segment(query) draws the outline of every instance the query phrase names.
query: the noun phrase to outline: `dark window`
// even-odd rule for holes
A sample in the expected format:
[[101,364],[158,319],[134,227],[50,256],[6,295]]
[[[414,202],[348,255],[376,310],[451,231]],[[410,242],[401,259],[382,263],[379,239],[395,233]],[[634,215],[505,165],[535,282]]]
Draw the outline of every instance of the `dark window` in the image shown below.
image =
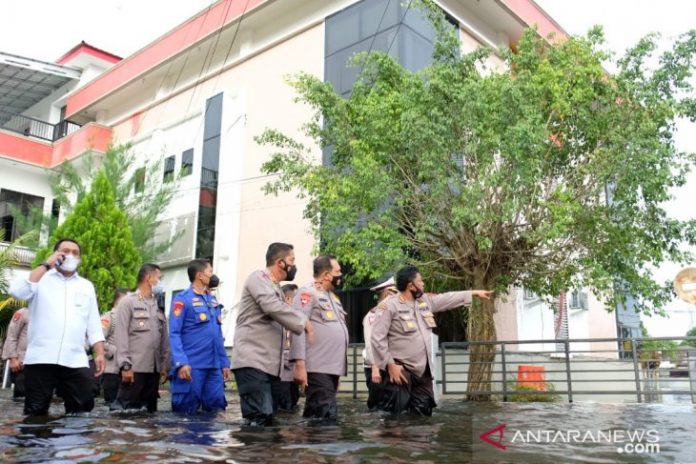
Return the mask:
[[187,176],[192,174],[193,166],[193,149],[188,149],[182,153],[181,176]]
[[217,194],[219,164],[223,93],[221,93],[206,101],[204,120],[204,133],[199,201],[196,247],[196,257],[213,260],[215,236]]
[[12,241],[37,227],[41,224],[35,224],[33,220],[25,220],[28,218],[32,218],[40,215],[38,213],[43,210],[44,198],[10,190],[2,189],[0,192],[0,226],[4,231],[4,236],[0,238],[5,241]]
[[[360,66],[351,66],[347,63],[356,52],[372,51],[387,52],[409,70],[416,71],[425,67],[432,62],[433,43],[435,38],[435,31],[420,9],[409,9],[399,0],[363,0],[327,18],[325,24],[325,80],[331,82],[341,95],[348,95],[360,71]],[[456,21],[448,16],[448,20],[456,28]]]
[[164,166],[163,181],[166,182],[172,181],[174,177],[175,163],[175,156],[168,156],[164,161]]
[[49,225],[49,235],[52,234],[56,227],[57,227],[60,215],[60,204],[57,199],[53,199],[51,209],[51,219]]
[[143,193],[145,186],[145,178],[146,174],[145,171],[145,167],[140,167],[135,171],[134,176],[134,193]]

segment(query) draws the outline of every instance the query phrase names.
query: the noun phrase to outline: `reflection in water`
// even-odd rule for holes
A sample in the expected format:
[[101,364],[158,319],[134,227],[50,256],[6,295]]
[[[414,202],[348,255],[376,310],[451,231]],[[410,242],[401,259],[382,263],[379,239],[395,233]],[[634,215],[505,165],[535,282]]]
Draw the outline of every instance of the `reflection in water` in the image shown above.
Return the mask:
[[[603,463],[626,462],[696,462],[693,427],[696,408],[690,404],[609,404],[581,403],[577,404],[519,403],[468,404],[457,400],[444,400],[431,418],[401,416],[396,418],[368,412],[363,402],[345,398],[340,400],[340,415],[338,425],[305,421],[297,415],[279,414],[275,426],[262,429],[243,426],[235,395],[231,394],[228,411],[214,415],[181,416],[166,411],[153,414],[110,414],[105,406],[98,406],[91,414],[71,417],[59,417],[63,406],[55,403],[51,410],[53,417],[29,423],[22,418],[22,405],[11,400],[9,391],[0,389],[0,408],[4,412],[0,430],[0,462],[120,462],[157,461],[166,463],[195,462],[219,462],[366,463],[404,462],[449,463],[471,462],[478,463],[509,462],[537,463],[582,462]],[[603,443],[527,443],[510,445],[504,452],[478,439],[480,433],[505,422],[507,430],[565,428],[603,430],[654,428],[660,433],[660,453],[648,455],[619,454],[614,446]],[[161,409],[168,409],[169,398],[162,398]]]

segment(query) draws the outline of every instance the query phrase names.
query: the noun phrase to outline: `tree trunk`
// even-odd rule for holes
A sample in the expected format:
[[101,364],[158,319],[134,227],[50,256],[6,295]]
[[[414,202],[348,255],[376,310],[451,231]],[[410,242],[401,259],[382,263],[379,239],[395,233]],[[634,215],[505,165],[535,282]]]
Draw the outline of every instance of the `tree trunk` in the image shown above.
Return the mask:
[[[470,362],[468,372],[467,399],[473,401],[491,401],[491,381],[493,364],[495,357],[496,344],[475,344],[469,346]],[[469,319],[467,329],[467,338],[468,342],[485,341],[496,341],[496,330],[493,317],[495,310],[494,300],[475,300],[469,311]],[[487,279],[475,279],[475,289],[489,289],[494,287],[485,284]]]

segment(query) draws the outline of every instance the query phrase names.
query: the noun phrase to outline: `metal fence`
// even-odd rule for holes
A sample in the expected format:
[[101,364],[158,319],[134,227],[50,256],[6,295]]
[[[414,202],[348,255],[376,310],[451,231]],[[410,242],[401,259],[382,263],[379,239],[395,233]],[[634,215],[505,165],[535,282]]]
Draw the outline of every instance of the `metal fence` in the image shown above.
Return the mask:
[[28,137],[33,137],[52,142],[78,130],[81,126],[73,122],[65,120],[56,124],[52,124],[42,120],[15,113],[0,110],[0,128],[21,134]]
[[[433,365],[436,391],[441,395],[491,395],[491,399],[506,401],[569,401],[654,402],[696,402],[696,337],[614,338],[442,343],[434,353]],[[469,358],[473,346],[491,347],[491,381],[484,389],[467,391],[469,367],[474,363]],[[348,377],[343,379],[339,391],[357,396],[366,391],[362,354],[363,344],[351,344],[348,353]]]

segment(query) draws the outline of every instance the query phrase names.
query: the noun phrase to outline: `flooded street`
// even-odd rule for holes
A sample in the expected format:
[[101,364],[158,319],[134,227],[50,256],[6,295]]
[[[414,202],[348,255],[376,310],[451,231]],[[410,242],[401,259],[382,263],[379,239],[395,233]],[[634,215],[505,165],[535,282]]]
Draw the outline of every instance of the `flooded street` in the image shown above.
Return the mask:
[[[56,401],[50,411],[56,416],[48,422],[35,424],[23,423],[22,404],[11,400],[9,390],[0,390],[0,407],[3,412],[0,442],[0,462],[44,462],[61,463],[84,462],[218,462],[241,463],[283,462],[306,463],[382,463],[386,462],[467,463],[521,462],[526,463],[584,463],[645,462],[696,463],[695,425],[696,407],[690,404],[508,403],[472,404],[453,399],[441,400],[432,418],[392,418],[368,412],[363,401],[344,397],[339,404],[340,419],[337,425],[312,424],[301,420],[300,413],[280,415],[276,426],[265,429],[243,428],[236,393],[228,392],[230,403],[227,411],[216,416],[180,416],[169,412],[169,397],[161,398],[161,412],[153,415],[142,414],[118,415],[110,414],[99,399],[92,414],[76,417],[60,417],[64,407]],[[556,436],[542,443],[525,442],[516,431],[530,431],[539,429],[597,431],[654,429],[660,448],[630,453],[617,451],[617,444],[601,442],[568,443]],[[503,449],[484,442],[478,435],[504,423]],[[531,437],[539,437],[539,432],[532,432]]]

